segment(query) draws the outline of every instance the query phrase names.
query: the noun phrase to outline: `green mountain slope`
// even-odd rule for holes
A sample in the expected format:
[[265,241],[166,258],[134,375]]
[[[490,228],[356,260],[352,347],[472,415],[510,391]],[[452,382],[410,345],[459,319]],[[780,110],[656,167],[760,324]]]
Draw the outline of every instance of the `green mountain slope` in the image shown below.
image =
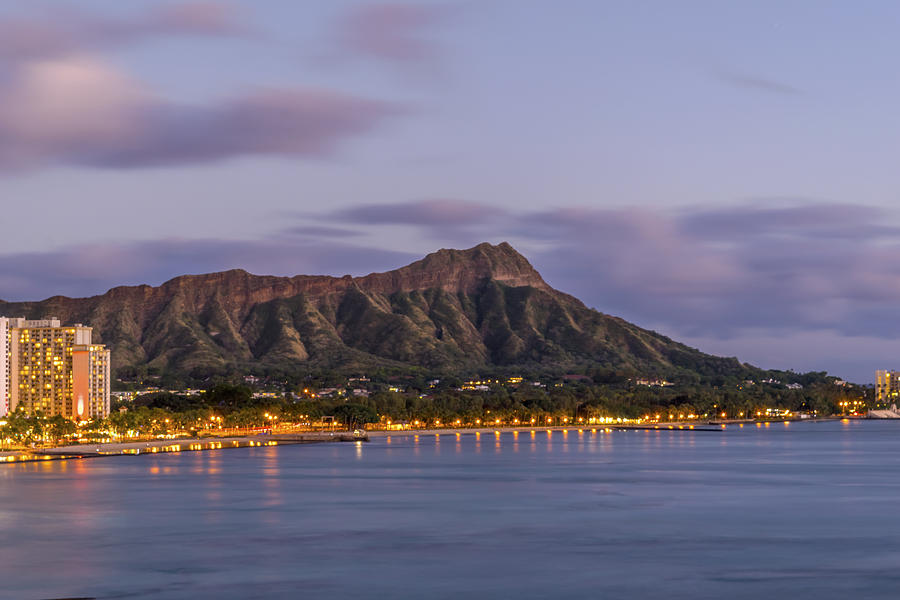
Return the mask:
[[78,299],[55,297],[38,302],[0,303],[0,314],[36,318],[53,314],[67,323],[80,322],[94,327],[96,339],[111,346],[114,369],[152,367],[179,374],[270,368],[292,371],[418,366],[441,372],[512,366],[557,370],[589,365],[659,374],[684,371],[707,375],[733,373],[748,369],[736,360],[710,356],[622,320],[588,308],[576,298],[550,288],[524,257],[505,242],[496,246],[484,243],[467,250],[441,250],[403,268],[358,278],[315,276],[278,277],[253,275],[240,270],[178,277],[160,286],[117,287],[100,296]]

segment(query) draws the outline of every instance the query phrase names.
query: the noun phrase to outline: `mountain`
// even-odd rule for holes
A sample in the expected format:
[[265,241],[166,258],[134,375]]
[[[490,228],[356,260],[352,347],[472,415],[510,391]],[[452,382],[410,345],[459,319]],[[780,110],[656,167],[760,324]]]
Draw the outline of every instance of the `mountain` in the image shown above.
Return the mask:
[[270,369],[291,372],[417,366],[444,372],[513,366],[536,369],[569,369],[585,365],[658,374],[687,371],[706,375],[736,373],[746,368],[736,360],[709,356],[656,333],[586,307],[580,300],[551,288],[525,258],[506,242],[496,245],[484,243],[466,250],[440,250],[403,268],[362,277],[298,276],[293,277],[257,276],[241,270],[177,277],[155,288],[147,285],[114,288],[102,295],[79,299],[57,296],[38,302],[0,303],[0,315],[38,317],[53,315],[68,323],[83,323],[94,327],[95,340],[111,347],[114,368],[120,371],[150,369],[183,375]]

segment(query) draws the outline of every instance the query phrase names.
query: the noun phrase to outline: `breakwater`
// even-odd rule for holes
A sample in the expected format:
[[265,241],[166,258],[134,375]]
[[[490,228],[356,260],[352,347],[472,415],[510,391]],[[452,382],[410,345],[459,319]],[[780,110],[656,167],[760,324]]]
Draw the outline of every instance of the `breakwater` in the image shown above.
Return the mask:
[[305,444],[368,441],[368,435],[343,432],[304,432],[300,433],[268,434],[241,437],[213,438],[172,439],[136,442],[120,442],[96,444],[82,444],[26,451],[7,452],[0,456],[0,462],[21,462],[86,458],[95,458],[109,456],[134,455],[214,450],[295,444]]

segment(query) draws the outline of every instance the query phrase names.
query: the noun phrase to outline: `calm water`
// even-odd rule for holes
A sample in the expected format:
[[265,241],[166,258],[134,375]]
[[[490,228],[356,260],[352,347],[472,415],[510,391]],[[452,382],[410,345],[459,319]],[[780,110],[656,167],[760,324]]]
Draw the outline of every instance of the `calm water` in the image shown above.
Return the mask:
[[723,433],[678,432],[555,433],[484,435],[401,437],[369,443],[276,447],[0,466],[0,597],[18,599],[81,596],[104,598],[290,598],[346,592],[382,598],[849,598],[896,598],[900,590],[900,422],[831,422],[732,428]]

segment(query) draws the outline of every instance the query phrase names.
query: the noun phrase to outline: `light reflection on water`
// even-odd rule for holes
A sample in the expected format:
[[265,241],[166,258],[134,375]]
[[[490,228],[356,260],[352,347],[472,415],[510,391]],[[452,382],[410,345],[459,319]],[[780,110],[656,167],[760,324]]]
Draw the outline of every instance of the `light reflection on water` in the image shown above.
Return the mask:
[[0,598],[80,596],[146,598],[293,598],[309,594],[350,593],[366,597],[427,598],[800,598],[895,597],[899,581],[900,527],[893,515],[900,492],[900,422],[833,422],[729,428],[726,432],[672,431],[590,431],[398,436],[360,443],[268,447],[86,460],[12,464],[0,466],[0,545],[5,553]]

